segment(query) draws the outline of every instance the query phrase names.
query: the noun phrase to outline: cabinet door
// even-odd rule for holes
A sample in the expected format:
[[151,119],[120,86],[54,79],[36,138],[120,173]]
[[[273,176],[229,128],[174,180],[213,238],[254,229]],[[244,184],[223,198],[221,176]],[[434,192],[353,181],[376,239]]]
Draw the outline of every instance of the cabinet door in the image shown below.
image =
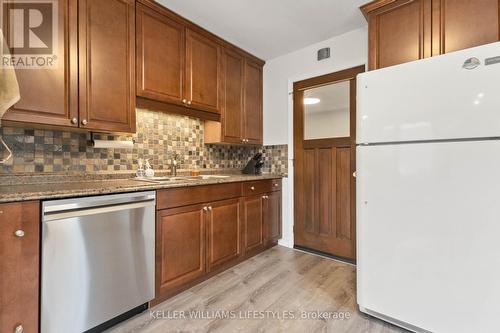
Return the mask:
[[441,54],[499,41],[500,28],[499,21],[500,14],[499,7],[499,0],[484,0],[480,1],[462,0],[443,0],[435,2],[435,12],[442,20],[433,26],[433,30],[440,32],[433,41],[433,44],[438,47]]
[[257,196],[245,197],[244,200],[244,246],[245,252],[248,252],[262,248],[264,244],[264,237],[263,214],[263,200],[262,195],[255,195]]
[[373,11],[368,14],[369,30],[369,65],[370,69],[377,69],[420,59],[431,56],[432,38],[432,0],[398,0],[388,5],[384,6]]
[[282,233],[282,212],[281,191],[278,191],[267,194],[264,203],[264,214],[263,212],[266,238],[266,241],[273,243],[278,241],[281,237]]
[[137,69],[137,95],[143,97],[169,103],[182,104],[183,95],[185,50],[184,31],[184,25],[165,15],[142,4],[137,4],[136,10]]
[[262,144],[263,141],[262,136],[262,128],[263,124],[262,113],[262,67],[249,61],[246,61],[244,75],[245,75],[244,98],[244,110],[245,114],[244,119],[245,126],[244,137],[247,143],[258,144]]
[[240,239],[241,235],[240,222],[240,199],[233,199],[209,204],[207,214],[207,260],[208,271],[212,271],[224,264],[239,257],[241,253]]
[[156,296],[171,292],[180,287],[204,275],[205,271],[205,225],[204,220],[205,214],[202,205],[190,206],[159,211],[157,215],[156,246]]
[[135,132],[135,0],[79,0],[79,43],[80,111],[81,127],[88,129],[111,132]]
[[[17,80],[19,84],[21,99],[4,115],[3,119],[7,120],[31,123],[78,127],[78,59],[77,48],[77,7],[75,1],[61,0],[58,3],[58,11],[57,48],[55,54],[57,58],[57,67],[47,69],[16,69]],[[4,27],[5,36],[9,36],[9,16],[5,16]],[[17,4],[11,4],[15,8]],[[16,54],[15,48],[12,53]]]
[[214,113],[220,113],[220,104],[221,76],[220,63],[221,53],[220,46],[215,42],[187,28],[186,33],[186,84],[185,97],[189,106],[197,109]]
[[39,228],[40,222],[38,202],[23,202],[25,203],[0,204],[0,332],[15,332],[17,327],[25,332],[38,332],[39,269]]
[[243,127],[244,123],[243,119],[244,109],[243,111],[244,65],[244,60],[239,54],[224,49],[223,56],[223,65],[224,79],[222,119],[223,142],[230,143],[241,143],[243,138]]

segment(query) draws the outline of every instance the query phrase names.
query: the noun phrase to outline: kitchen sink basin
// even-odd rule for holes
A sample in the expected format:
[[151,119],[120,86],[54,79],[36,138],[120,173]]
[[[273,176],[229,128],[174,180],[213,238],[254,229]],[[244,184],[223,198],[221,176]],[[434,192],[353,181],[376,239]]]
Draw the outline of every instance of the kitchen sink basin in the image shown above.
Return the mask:
[[180,181],[190,181],[201,180],[220,179],[227,178],[231,176],[223,175],[200,175],[198,176],[175,176],[155,177],[145,178],[147,177],[139,178],[134,178],[134,180],[155,183],[166,183]]

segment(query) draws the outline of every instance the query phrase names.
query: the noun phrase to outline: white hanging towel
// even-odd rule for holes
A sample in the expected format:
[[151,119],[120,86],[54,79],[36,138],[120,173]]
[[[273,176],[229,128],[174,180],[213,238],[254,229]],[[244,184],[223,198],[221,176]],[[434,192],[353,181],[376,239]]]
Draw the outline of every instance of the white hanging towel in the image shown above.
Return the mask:
[[[20,94],[19,87],[16,76],[13,66],[4,66],[0,64],[0,128],[1,126],[1,120],[6,111],[12,106],[20,100]],[[10,55],[9,49],[4,37],[2,30],[0,28],[0,41],[2,48],[2,56],[6,56],[9,57]],[[3,140],[3,139],[0,135],[0,143],[4,146],[8,153],[8,156],[4,159],[0,159],[0,164],[3,164],[7,161],[12,157],[12,152]]]

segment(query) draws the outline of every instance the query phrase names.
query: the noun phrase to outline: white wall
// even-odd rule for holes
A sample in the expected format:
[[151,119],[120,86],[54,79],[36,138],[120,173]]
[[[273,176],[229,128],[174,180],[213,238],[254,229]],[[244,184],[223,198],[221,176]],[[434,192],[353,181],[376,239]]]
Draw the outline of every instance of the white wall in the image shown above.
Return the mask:
[[[271,60],[267,61],[263,72],[264,94],[264,145],[288,144],[289,154],[289,177],[283,181],[283,237],[279,244],[293,248],[293,167],[292,162],[293,156],[292,133],[293,125],[292,121],[293,105],[291,93],[293,89],[293,82],[353,67],[367,63],[367,49],[368,45],[367,28],[364,27],[307,47]],[[331,47],[331,56],[328,60],[317,61],[317,50],[324,47]]]

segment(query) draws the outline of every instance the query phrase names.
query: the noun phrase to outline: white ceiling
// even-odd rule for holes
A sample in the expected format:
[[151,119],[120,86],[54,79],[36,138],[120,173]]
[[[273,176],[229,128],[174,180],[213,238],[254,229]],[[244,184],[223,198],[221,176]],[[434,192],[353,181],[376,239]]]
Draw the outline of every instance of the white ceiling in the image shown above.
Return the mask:
[[344,111],[349,108],[349,103],[350,81],[343,81],[336,83],[327,85],[310,89],[304,91],[304,98],[319,98],[320,102],[317,104],[309,105],[305,105],[305,113],[316,113],[338,111]]
[[265,60],[271,59],[309,45],[344,33],[366,25],[366,22],[358,7],[370,0],[156,0],[178,14],[190,20],[226,40]]

